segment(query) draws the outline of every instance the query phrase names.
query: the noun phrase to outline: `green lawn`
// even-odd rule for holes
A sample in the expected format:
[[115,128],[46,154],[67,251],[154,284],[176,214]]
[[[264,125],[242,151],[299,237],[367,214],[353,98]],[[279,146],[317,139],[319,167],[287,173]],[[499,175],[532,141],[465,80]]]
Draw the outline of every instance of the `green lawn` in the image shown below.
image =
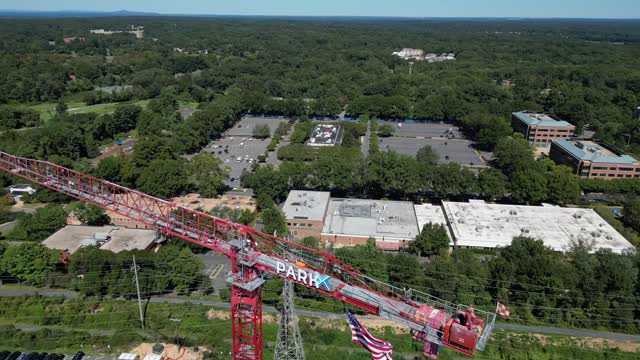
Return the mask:
[[[100,114],[98,115],[113,113],[118,105],[122,103],[111,103],[97,104],[88,106],[83,102],[73,101],[67,103],[68,108],[68,112],[72,114],[93,113]],[[41,119],[45,122],[52,118],[55,114],[56,103],[43,103],[41,104],[27,106],[27,108],[39,112]],[[146,108],[148,100],[141,100],[133,102],[133,104]]]
[[[86,103],[79,101],[71,101],[66,103],[68,107],[68,112],[72,114],[93,113],[100,114],[109,114],[114,112],[117,106],[125,103],[116,103],[118,102],[90,105],[89,107]],[[45,122],[52,118],[55,114],[56,103],[44,103],[40,104],[27,106],[27,108],[39,112],[41,119]],[[193,102],[179,101],[179,109],[192,108],[194,109],[198,107],[199,103]],[[142,107],[145,108],[150,100],[139,100],[131,103]]]

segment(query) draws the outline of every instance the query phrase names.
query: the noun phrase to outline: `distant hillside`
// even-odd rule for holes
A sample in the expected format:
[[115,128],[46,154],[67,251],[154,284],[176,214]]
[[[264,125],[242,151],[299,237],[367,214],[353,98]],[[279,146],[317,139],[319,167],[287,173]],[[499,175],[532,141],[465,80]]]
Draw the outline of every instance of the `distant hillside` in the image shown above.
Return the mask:
[[61,18],[84,17],[111,17],[144,16],[161,16],[157,13],[147,12],[139,12],[123,10],[111,12],[88,11],[76,10],[48,11],[33,11],[11,10],[0,10],[0,18]]

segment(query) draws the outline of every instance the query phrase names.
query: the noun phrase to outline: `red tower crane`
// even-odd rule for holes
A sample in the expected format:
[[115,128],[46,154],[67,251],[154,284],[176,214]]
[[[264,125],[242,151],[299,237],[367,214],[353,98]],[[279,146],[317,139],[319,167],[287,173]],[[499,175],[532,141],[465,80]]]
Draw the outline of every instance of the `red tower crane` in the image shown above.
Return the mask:
[[261,232],[249,227],[214,217],[205,213],[189,209],[161,199],[45,161],[20,157],[0,152],[0,169],[53,190],[117,213],[157,229],[163,233],[183,239],[228,256],[232,265],[232,272],[227,280],[232,284],[231,312],[234,360],[262,360],[262,315],[261,288],[268,278],[275,275],[387,319],[396,321],[410,328],[412,337],[424,343],[424,355],[435,359],[443,346],[470,356],[477,350],[483,350],[494,327],[495,313],[476,311],[460,305],[456,305],[415,290],[395,287],[368,277],[331,254],[313,249]]

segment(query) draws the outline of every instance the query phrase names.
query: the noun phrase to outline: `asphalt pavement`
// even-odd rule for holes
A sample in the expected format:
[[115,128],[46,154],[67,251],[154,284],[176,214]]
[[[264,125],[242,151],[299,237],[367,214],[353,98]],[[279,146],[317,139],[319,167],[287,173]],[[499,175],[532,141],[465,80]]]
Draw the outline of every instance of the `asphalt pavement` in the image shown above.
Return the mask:
[[[578,337],[600,338],[605,339],[625,341],[640,341],[640,335],[627,334],[589,330],[560,328],[537,326],[530,326],[502,323],[496,323],[495,329],[519,331],[544,334],[554,334]],[[209,306],[227,309],[231,307],[229,303],[204,300],[188,299],[161,297],[152,297],[149,302],[156,303],[167,303],[182,304],[189,303],[199,305]],[[302,316],[330,319],[345,319],[343,314],[330,313],[297,309],[297,313]],[[48,291],[38,291],[38,294],[45,296],[60,296],[73,297],[79,294],[69,291]],[[31,295],[33,291],[21,290],[0,290],[0,296],[12,296]],[[263,311],[269,313],[275,313],[279,311],[271,306],[262,306]],[[29,326],[28,327],[34,328],[37,326]]]
[[17,221],[15,220],[2,224],[0,224],[0,232],[5,232],[9,231],[14,228],[17,224]]
[[363,138],[361,148],[364,157],[367,158],[369,154],[370,143],[371,129],[371,122],[369,119],[367,122],[367,130],[364,137]]

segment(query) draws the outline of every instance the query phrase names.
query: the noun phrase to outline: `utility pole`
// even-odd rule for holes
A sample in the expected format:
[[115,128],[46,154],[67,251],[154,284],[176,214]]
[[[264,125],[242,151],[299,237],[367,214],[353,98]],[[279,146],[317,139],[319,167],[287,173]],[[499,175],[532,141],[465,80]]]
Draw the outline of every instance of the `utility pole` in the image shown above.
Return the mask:
[[303,344],[298,325],[298,319],[295,313],[293,298],[294,290],[294,283],[285,280],[282,294],[283,300],[283,307],[281,311],[281,316],[280,320],[276,346],[274,354],[274,360],[305,360]]
[[135,257],[133,254],[133,264],[132,269],[134,272],[134,281],[136,286],[138,299],[139,310],[141,325],[141,327],[144,331],[144,317],[142,307],[140,289],[139,290],[138,272],[139,268],[136,264]]
[[412,68],[414,64],[414,62],[410,62],[408,63],[409,65],[409,78],[411,78],[412,72]]

